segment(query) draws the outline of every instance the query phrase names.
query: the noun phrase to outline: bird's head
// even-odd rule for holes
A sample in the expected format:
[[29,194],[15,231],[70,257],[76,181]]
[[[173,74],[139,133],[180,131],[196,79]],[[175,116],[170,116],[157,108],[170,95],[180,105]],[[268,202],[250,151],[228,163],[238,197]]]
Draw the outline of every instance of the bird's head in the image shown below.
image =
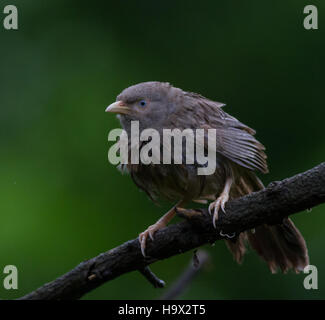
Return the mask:
[[139,120],[140,128],[144,129],[149,128],[162,128],[169,115],[176,110],[178,100],[181,98],[183,91],[170,85],[169,83],[155,82],[144,82],[129,87],[123,90],[117,97],[116,101],[107,107],[106,112],[117,113],[123,127],[128,127],[130,121],[134,121]]

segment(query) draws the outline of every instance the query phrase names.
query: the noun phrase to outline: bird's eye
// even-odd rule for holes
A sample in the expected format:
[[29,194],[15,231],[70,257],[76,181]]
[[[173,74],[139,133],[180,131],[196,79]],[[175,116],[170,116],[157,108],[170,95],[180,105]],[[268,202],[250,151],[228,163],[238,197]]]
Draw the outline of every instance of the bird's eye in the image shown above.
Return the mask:
[[145,107],[147,104],[148,103],[144,100],[141,100],[139,103],[139,104],[141,107]]

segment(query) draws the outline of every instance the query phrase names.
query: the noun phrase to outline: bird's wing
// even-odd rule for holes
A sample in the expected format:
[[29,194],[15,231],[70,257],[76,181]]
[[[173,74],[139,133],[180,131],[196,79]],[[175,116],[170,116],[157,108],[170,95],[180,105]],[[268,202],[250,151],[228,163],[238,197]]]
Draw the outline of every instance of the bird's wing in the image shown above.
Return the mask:
[[223,155],[227,158],[241,166],[245,167],[252,170],[256,169],[266,174],[268,171],[266,160],[266,155],[264,152],[265,149],[263,145],[255,139],[253,135],[242,129],[235,126],[231,126],[227,127],[216,127],[217,141],[217,152]]
[[185,108],[187,111],[191,110],[193,122],[199,123],[199,128],[210,129],[216,129],[217,143],[216,151],[228,159],[241,166],[253,170],[258,170],[264,173],[268,173],[268,169],[266,160],[267,156],[264,152],[265,148],[260,142],[255,139],[255,130],[252,129],[225,112],[222,109],[223,104],[209,100],[199,95],[189,93]]

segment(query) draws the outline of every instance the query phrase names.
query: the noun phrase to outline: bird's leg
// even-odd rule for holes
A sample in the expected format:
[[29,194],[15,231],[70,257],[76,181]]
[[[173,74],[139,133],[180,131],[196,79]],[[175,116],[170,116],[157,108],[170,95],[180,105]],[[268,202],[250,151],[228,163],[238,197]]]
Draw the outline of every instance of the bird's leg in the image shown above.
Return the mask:
[[201,215],[202,215],[202,212],[198,210],[193,209],[189,209],[177,207],[175,210],[176,210],[177,215],[183,218],[185,218],[189,219],[196,216]]
[[225,214],[225,205],[226,203],[229,199],[229,194],[231,186],[233,181],[232,177],[228,177],[226,180],[226,182],[224,188],[222,192],[216,200],[212,202],[209,206],[209,210],[210,216],[213,212],[213,225],[216,229],[216,222],[218,218],[218,214],[220,207]]
[[140,241],[142,255],[145,257],[146,241],[148,237],[148,235],[153,242],[154,239],[154,233],[160,229],[166,226],[172,219],[175,216],[176,212],[176,208],[177,206],[182,204],[182,200],[173,207],[164,215],[154,224],[150,226],[143,232],[139,234],[139,243]]

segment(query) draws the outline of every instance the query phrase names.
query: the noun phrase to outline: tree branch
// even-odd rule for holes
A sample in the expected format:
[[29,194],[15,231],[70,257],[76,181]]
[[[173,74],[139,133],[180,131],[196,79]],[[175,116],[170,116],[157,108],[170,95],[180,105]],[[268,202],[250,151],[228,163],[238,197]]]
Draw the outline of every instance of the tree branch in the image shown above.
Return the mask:
[[148,266],[147,266],[142,269],[139,269],[139,271],[149,282],[150,283],[156,288],[162,288],[165,286],[165,282],[157,277],[150,269]]
[[193,249],[208,243],[213,243],[217,240],[226,239],[219,234],[226,234],[239,233],[256,227],[262,224],[276,224],[289,215],[308,209],[325,202],[325,162],[310,170],[278,182],[273,182],[266,188],[258,192],[228,202],[226,206],[226,214],[220,214],[216,229],[213,228],[211,218],[206,209],[202,210],[202,214],[193,216],[185,221],[171,225],[155,233],[155,242],[148,240],[147,254],[151,257],[144,259],[141,253],[138,239],[130,240],[119,246],[82,263],[67,273],[53,281],[19,299],[47,299],[51,300],[64,299],[77,299],[104,283],[130,271],[142,270],[152,263]]
[[171,300],[175,299],[184,293],[184,292],[193,280],[209,261],[210,257],[206,251],[202,250],[198,250],[198,251],[194,253],[193,261],[189,265],[183,273],[167,292],[164,293],[160,300]]

